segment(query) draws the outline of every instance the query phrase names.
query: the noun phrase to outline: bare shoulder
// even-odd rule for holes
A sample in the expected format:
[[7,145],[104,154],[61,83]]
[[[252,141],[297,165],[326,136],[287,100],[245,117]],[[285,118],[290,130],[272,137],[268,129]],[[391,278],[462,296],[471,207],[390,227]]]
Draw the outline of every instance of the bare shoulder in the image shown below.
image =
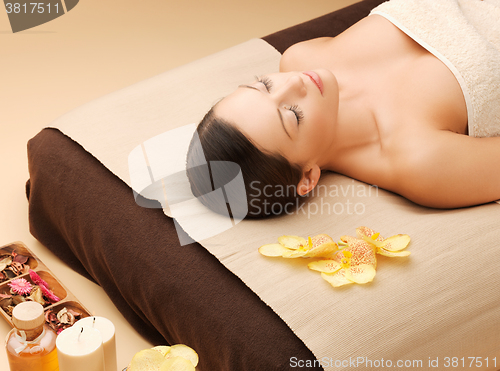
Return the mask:
[[[395,34],[403,34],[400,30],[382,16],[369,16],[362,19],[335,37],[321,37],[297,43],[289,47],[283,54],[280,65],[280,70],[282,72],[312,69],[320,67],[324,68],[330,58],[337,52],[346,52],[350,53],[354,50],[362,50],[367,48],[372,51],[375,44],[380,49],[380,39],[384,39]],[[390,39],[387,43],[392,45],[394,40]]]
[[295,44],[289,47],[283,54],[280,61],[280,71],[282,72],[303,70],[309,68],[304,68],[309,62],[308,56],[310,56],[318,53],[325,49],[334,38],[329,37],[320,37]]
[[391,155],[393,172],[389,186],[392,190],[421,205],[440,208],[454,208],[482,204],[500,199],[500,137],[476,138],[444,130],[434,130],[407,141],[407,146],[399,149]]

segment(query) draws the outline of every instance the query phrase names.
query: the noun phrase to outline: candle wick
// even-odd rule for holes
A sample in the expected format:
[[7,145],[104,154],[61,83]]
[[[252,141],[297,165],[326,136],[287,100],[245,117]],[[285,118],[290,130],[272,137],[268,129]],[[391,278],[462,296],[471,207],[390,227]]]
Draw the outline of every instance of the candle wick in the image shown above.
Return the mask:
[[83,332],[84,328],[82,326],[81,331],[78,336],[78,341],[80,341],[80,337]]
[[93,327],[95,327],[95,322],[96,318],[94,316],[93,318]]

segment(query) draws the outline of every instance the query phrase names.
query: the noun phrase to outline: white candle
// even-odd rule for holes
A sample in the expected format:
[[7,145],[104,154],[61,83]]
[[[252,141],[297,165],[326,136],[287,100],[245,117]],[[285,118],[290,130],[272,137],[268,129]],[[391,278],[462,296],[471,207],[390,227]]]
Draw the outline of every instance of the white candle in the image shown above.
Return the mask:
[[116,341],[115,340],[115,328],[112,322],[106,318],[93,316],[95,317],[87,317],[80,320],[75,323],[73,327],[78,327],[93,328],[98,330],[101,334],[103,343],[105,364],[105,371],[117,371]]
[[89,328],[77,328],[71,327],[64,330],[57,336],[56,343],[59,366],[59,371],[104,371],[104,354],[101,334],[97,330]]

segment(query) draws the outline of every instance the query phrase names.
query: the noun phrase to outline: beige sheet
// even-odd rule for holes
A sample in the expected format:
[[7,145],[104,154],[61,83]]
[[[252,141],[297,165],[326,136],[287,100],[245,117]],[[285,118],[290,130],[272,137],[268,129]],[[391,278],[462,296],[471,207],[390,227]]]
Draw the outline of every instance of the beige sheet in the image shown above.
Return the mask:
[[[500,369],[500,315],[500,280],[497,267],[500,260],[497,229],[500,218],[500,208],[495,204],[450,211],[433,210],[418,206],[400,197],[336,174],[328,174],[319,182],[323,193],[317,195],[299,212],[289,216],[258,221],[243,221],[217,235],[204,239],[201,243],[255,292],[278,314],[315,354],[326,370],[347,370],[356,365],[360,368],[376,369],[391,362],[392,367],[399,368],[397,361],[420,362],[420,369],[437,369],[428,362],[437,360],[440,370],[455,357],[482,357],[484,369]],[[129,158],[132,151],[147,153],[144,142],[175,128],[197,122],[209,107],[239,84],[251,80],[254,75],[277,70],[279,54],[262,40],[253,40],[208,58],[155,77],[92,102],[58,119],[53,125],[77,141],[112,171],[130,185]],[[412,237],[410,258],[380,258],[374,282],[363,286],[352,286],[336,289],[321,279],[320,275],[306,268],[307,261],[263,257],[256,251],[260,245],[274,241],[282,234],[314,235],[320,233],[330,234],[336,241],[343,234],[354,234],[355,228],[364,224],[387,236],[398,233],[407,233]],[[194,226],[194,232],[205,224],[198,221]],[[299,360],[292,360],[291,365],[300,365]],[[179,138],[179,151],[185,146]],[[131,166],[136,171],[141,172],[140,166]],[[486,356],[489,360],[489,366],[484,368]]]

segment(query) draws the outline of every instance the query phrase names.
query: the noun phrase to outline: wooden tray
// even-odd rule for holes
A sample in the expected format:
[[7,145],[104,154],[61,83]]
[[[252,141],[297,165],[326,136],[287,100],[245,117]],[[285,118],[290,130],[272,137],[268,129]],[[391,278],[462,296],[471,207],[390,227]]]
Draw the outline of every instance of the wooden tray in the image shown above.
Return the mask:
[[[82,318],[90,316],[90,312],[79,301],[55,276],[32,251],[31,252],[23,242],[15,242],[10,244],[0,247],[0,261],[3,255],[9,255],[14,253],[28,257],[27,265],[34,271],[44,280],[48,283],[50,289],[55,295],[59,297],[60,301],[43,307],[46,312],[51,309],[56,313],[63,308],[72,309],[82,313]],[[4,281],[0,282],[0,293],[5,294],[10,293],[10,288],[7,284],[14,279],[23,278],[33,284],[29,272]],[[13,327],[11,316],[0,307],[0,315]]]

